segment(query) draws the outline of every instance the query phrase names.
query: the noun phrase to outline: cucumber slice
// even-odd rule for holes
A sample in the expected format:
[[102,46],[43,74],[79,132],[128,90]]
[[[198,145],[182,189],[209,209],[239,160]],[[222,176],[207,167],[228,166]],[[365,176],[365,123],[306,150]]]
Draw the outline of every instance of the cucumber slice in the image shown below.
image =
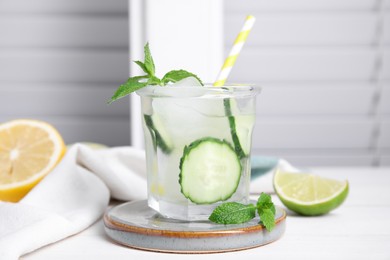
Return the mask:
[[240,115],[242,116],[238,116],[234,117],[235,131],[234,131],[237,137],[236,139],[239,143],[239,145],[241,148],[242,153],[240,157],[241,159],[245,157],[249,156],[250,152],[252,135],[251,135],[253,127],[254,127],[255,117],[254,115]]
[[160,148],[163,153],[169,154],[173,149],[173,143],[161,120],[158,116],[154,115],[152,116],[148,115],[144,115],[144,119],[146,125],[150,131],[152,136],[154,145],[156,145]]
[[[240,115],[239,109],[237,103],[234,99],[224,99],[224,103],[225,113],[228,118],[231,136],[233,142],[234,148],[240,159],[247,157],[250,153],[251,141],[251,133],[254,125],[255,119],[255,115]],[[238,116],[232,116],[237,115]]]
[[195,141],[185,148],[180,163],[180,169],[179,182],[181,186],[181,191],[183,195],[194,203],[199,204],[211,204],[220,201],[224,201],[230,198],[235,192],[240,181],[242,167],[239,159],[233,147],[226,141],[211,137],[206,137]]
[[247,155],[244,151],[241,145],[240,139],[238,133],[237,135],[236,120],[234,116],[232,116],[232,112],[231,99],[224,99],[225,114],[229,117],[228,118],[230,129],[232,140],[233,140],[234,148],[236,152],[240,159],[245,158]]

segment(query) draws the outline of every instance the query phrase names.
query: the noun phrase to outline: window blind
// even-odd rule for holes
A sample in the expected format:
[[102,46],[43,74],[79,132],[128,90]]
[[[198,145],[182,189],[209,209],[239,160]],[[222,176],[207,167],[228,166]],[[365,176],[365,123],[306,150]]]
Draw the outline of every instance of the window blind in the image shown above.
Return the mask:
[[100,142],[109,145],[125,145],[129,143],[129,103],[127,99],[107,107],[106,102],[120,83],[128,78],[128,27],[127,0],[104,1],[100,0],[41,0],[27,1],[0,0],[0,122],[18,118],[31,118],[45,120],[57,127],[68,144],[79,141]]
[[250,13],[256,16],[257,21],[239,58],[229,78],[230,82],[253,83],[263,87],[258,99],[257,121],[254,134],[254,153],[258,154],[283,157],[295,164],[303,166],[373,166],[390,165],[390,1],[360,0],[276,0],[272,1],[260,0],[226,0],[224,10],[225,16],[224,23],[225,53],[227,54],[246,15]]

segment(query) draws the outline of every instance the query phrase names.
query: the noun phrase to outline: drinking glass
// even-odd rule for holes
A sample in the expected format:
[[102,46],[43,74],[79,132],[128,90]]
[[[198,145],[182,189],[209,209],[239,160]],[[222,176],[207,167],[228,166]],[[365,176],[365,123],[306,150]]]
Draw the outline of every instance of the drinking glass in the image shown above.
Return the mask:
[[149,86],[136,91],[141,98],[143,126],[145,142],[148,191],[148,205],[165,217],[189,221],[207,219],[215,208],[222,203],[231,201],[243,203],[249,203],[250,160],[252,132],[255,121],[256,97],[260,90],[258,87],[242,85],[216,87],[207,86]]

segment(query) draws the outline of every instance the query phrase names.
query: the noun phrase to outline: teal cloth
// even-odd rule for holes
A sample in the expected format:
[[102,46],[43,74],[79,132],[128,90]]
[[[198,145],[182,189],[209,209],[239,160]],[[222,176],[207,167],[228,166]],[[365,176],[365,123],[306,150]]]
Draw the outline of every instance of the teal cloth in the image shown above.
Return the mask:
[[251,159],[251,178],[252,180],[259,177],[264,175],[272,170],[278,165],[279,159],[274,157],[258,156],[252,156]]

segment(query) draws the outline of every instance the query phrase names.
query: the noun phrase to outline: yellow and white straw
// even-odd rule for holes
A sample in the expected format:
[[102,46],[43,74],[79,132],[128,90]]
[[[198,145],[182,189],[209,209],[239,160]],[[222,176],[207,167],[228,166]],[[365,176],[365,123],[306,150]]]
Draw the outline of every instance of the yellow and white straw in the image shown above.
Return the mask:
[[249,15],[246,19],[243,27],[240,32],[236,38],[233,46],[227,58],[226,59],[218,76],[217,79],[213,85],[214,86],[218,87],[219,86],[223,86],[225,83],[233,66],[234,66],[236,60],[240,53],[242,48],[245,43],[248,36],[253,26],[255,21],[255,17],[251,15]]

